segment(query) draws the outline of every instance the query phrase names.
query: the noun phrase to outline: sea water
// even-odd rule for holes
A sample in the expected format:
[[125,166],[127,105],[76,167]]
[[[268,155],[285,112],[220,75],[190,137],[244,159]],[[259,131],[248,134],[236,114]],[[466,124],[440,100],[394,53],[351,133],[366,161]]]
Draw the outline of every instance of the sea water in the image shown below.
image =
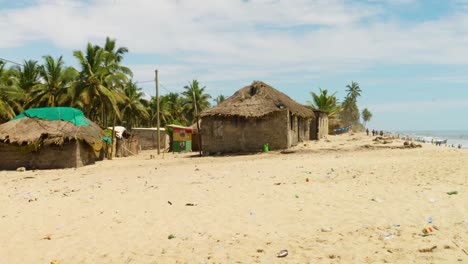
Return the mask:
[[453,144],[456,148],[460,143],[464,149],[468,149],[468,131],[464,130],[421,130],[417,131],[400,131],[396,132],[401,136],[420,137],[431,137],[435,139],[443,140],[447,139],[447,145],[451,146]]

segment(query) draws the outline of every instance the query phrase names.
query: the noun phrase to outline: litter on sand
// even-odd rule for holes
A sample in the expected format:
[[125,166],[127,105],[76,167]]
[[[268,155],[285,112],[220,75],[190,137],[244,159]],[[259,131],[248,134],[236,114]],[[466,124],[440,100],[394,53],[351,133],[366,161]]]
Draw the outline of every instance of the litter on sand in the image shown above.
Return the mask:
[[419,249],[419,252],[424,253],[428,253],[433,252],[433,250],[437,248],[437,246],[434,246],[430,248]]
[[288,251],[286,250],[281,250],[277,255],[278,258],[283,258],[287,256],[288,255]]

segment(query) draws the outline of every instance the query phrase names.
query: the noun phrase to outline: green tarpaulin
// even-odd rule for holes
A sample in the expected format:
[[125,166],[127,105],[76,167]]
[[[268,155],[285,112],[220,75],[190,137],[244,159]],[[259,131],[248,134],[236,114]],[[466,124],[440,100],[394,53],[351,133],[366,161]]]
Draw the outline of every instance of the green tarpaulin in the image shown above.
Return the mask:
[[35,108],[27,110],[23,112],[11,120],[20,119],[26,117],[32,118],[36,118],[48,120],[58,120],[67,121],[72,123],[76,126],[89,126],[90,124],[87,118],[86,118],[81,110],[69,107],[48,107],[44,108]]

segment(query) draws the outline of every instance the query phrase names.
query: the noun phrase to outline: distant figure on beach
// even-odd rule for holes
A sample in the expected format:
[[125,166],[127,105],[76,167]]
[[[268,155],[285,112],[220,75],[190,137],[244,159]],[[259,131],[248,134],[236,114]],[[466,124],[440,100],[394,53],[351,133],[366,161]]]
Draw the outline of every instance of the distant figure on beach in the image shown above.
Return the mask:
[[382,129],[380,132],[380,136],[383,136],[384,134]]
[[367,136],[369,136],[369,129],[367,127],[366,132]]
[[373,128],[372,132],[372,136],[375,136],[375,130]]
[[462,144],[459,144],[458,147],[458,149],[461,149],[462,148]]

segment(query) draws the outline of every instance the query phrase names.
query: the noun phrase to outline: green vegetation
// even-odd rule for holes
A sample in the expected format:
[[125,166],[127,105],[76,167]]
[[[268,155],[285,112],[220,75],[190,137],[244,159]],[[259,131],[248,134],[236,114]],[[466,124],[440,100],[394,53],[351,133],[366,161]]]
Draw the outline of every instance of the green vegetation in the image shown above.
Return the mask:
[[[336,92],[329,95],[328,90],[319,88],[319,93],[310,92],[314,102],[307,102],[312,109],[317,109],[325,111],[329,113],[330,123],[333,129],[342,126],[351,126],[353,130],[358,131],[363,130],[364,126],[359,121],[361,114],[357,102],[362,93],[362,91],[358,83],[353,81],[350,85],[346,85],[346,90],[347,94],[342,103],[338,103],[336,96]],[[366,107],[362,113],[364,124],[371,120],[372,114]]]
[[[130,51],[125,47],[118,47],[116,41],[107,37],[103,46],[88,43],[84,50],[75,50],[72,55],[77,59],[78,69],[66,65],[62,56],[55,58],[48,55],[43,57],[42,64],[33,60],[24,61],[21,66],[17,65],[8,68],[5,62],[0,60],[0,123],[6,122],[21,112],[26,109],[38,107],[71,106],[82,110],[88,118],[104,127],[110,126],[114,123],[121,124],[129,128],[139,126],[156,126],[156,98],[144,99],[144,94],[136,82],[132,80],[133,73],[130,69],[122,64],[124,57]],[[185,86],[182,94],[170,93],[160,97],[160,114],[161,126],[171,123],[190,125],[194,119],[194,94],[199,113],[210,106],[208,99],[212,97],[206,93],[197,80],[193,80],[189,85]]]
[[310,93],[313,99],[313,102],[309,101],[308,102],[309,105],[312,109],[317,110],[315,109],[320,110],[326,111],[331,119],[335,118],[337,114],[340,110],[340,106],[338,104],[336,96],[335,97],[336,92],[330,95],[328,95],[328,90],[323,90],[319,87],[319,94],[312,92]]
[[[82,110],[86,116],[103,127],[107,127],[113,124],[120,124],[129,128],[139,126],[155,127],[157,118],[157,103],[155,97],[145,99],[142,90],[132,78],[133,74],[131,70],[122,64],[125,56],[129,51],[127,47],[119,47],[115,39],[107,37],[103,46],[88,43],[84,50],[74,50],[73,55],[78,65],[77,69],[66,65],[62,56],[55,58],[48,55],[43,57],[43,61],[26,60],[20,65],[7,67],[6,63],[0,60],[0,123],[7,121],[26,109],[40,107],[71,106]],[[199,113],[210,107],[211,96],[205,92],[206,87],[201,85],[198,80],[193,80],[184,87],[181,93],[171,92],[160,97],[160,111],[159,115],[161,128],[171,124],[192,125],[195,121],[195,104]],[[312,100],[307,102],[312,109],[318,109],[328,112],[331,122],[342,126],[363,127],[359,121],[361,114],[365,125],[373,116],[367,108],[360,112],[357,103],[362,91],[358,83],[353,81],[346,88],[347,95],[341,103],[337,100],[336,93],[331,93],[326,89],[319,89],[319,93],[311,92]],[[223,102],[227,97],[220,95],[213,99],[217,105]]]

